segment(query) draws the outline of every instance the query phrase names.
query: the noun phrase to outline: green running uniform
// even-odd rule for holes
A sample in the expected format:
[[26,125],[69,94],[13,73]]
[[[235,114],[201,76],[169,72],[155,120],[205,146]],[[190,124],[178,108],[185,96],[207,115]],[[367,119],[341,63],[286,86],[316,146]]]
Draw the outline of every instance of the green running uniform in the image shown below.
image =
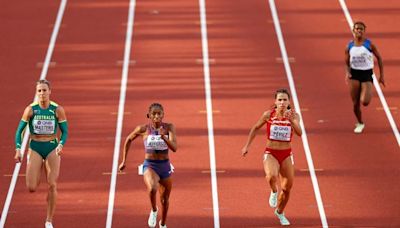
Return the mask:
[[[42,109],[37,101],[31,104],[32,109],[33,113],[32,117],[29,119],[29,129],[31,134],[36,135],[55,135],[57,132],[58,123],[58,119],[56,116],[56,110],[59,105],[51,101],[49,107],[46,109]],[[56,139],[49,141],[45,142],[35,141],[31,139],[29,145],[30,148],[41,155],[44,160],[58,145],[58,140]]]

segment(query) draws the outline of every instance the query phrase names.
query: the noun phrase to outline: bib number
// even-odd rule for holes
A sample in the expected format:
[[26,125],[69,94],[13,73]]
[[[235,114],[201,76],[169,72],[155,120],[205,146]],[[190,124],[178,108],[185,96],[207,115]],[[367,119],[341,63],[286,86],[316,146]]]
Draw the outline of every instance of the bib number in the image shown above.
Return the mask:
[[33,120],[33,130],[35,134],[44,135],[54,134],[55,128],[55,121],[53,120]]
[[291,133],[291,126],[287,126],[271,125],[269,138],[272,140],[283,141],[290,141]]
[[[149,135],[147,138],[147,144],[146,148],[148,149],[155,150],[166,150],[168,149],[168,145],[165,142],[161,137],[161,135]],[[167,135],[166,137],[168,137]]]

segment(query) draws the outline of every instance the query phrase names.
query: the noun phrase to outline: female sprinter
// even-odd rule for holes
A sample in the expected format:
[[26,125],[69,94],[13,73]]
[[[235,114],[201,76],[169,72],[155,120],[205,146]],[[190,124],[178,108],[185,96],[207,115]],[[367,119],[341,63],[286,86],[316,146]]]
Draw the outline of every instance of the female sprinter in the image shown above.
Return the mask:
[[175,153],[177,149],[177,144],[175,132],[175,127],[170,123],[161,122],[164,116],[164,111],[162,105],[157,103],[154,103],[150,105],[147,116],[151,120],[148,124],[139,125],[130,133],[125,142],[123,150],[122,162],[119,166],[119,170],[122,171],[126,166],[126,160],[131,143],[138,137],[141,136],[144,142],[145,156],[143,167],[144,182],[147,188],[151,205],[151,210],[148,221],[148,225],[152,228],[156,226],[158,209],[156,201],[156,195],[158,189],[160,192],[160,197],[162,208],[162,215],[159,224],[159,228],[166,228],[167,213],[169,206],[169,198],[172,187],[172,183],[171,174],[172,172],[168,154],[170,148]]
[[[60,165],[60,156],[68,136],[68,128],[66,116],[64,109],[59,105],[54,102],[50,101],[50,96],[51,92],[50,83],[46,80],[39,80],[36,85],[36,91],[37,101],[26,107],[16,133],[15,141],[16,145],[16,153],[14,158],[16,162],[21,162],[21,150],[22,134],[26,126],[29,125],[30,139],[27,160],[26,183],[27,187],[30,192],[35,192],[40,182],[42,167],[44,166],[46,173],[48,186],[47,205],[47,216],[45,224],[45,228],[53,228],[52,222],[55,210],[57,194],[57,180],[59,175]],[[58,141],[57,134],[57,125],[61,131],[60,141]]]
[[369,105],[372,96],[371,91],[372,89],[374,61],[373,56],[377,57],[380,73],[379,82],[385,87],[383,65],[382,59],[375,45],[371,43],[371,41],[365,37],[365,32],[366,26],[363,22],[359,21],[354,23],[353,28],[354,39],[347,45],[345,52],[346,74],[345,81],[349,84],[350,92],[353,104],[353,110],[358,122],[356,124],[354,131],[356,133],[360,133],[364,130],[365,125],[362,119],[361,108],[361,104],[365,106]]
[[[294,176],[294,164],[291,149],[291,140],[294,131],[299,137],[302,133],[302,132],[299,122],[300,120],[299,115],[290,108],[290,93],[285,89],[280,89],[276,91],[275,98],[275,107],[271,110],[265,111],[261,117],[251,129],[246,143],[242,150],[242,156],[245,156],[248,152],[250,146],[256,135],[256,131],[266,124],[267,126],[267,133],[266,146],[263,163],[267,181],[271,188],[269,203],[271,207],[276,208],[274,213],[279,219],[281,225],[290,225],[290,223],[283,213],[289,199],[291,189],[293,184]],[[278,177],[280,177],[280,192],[278,198],[278,186],[277,188]]]

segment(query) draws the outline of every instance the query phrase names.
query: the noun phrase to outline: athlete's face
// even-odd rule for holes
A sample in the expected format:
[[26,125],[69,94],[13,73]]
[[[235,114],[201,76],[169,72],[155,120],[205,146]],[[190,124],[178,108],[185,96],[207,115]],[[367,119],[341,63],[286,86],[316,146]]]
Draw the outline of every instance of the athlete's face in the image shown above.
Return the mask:
[[356,24],[353,29],[353,32],[356,38],[361,38],[363,37],[365,32],[365,28],[364,26],[360,24]]
[[51,90],[49,88],[47,84],[41,83],[36,86],[36,94],[40,102],[41,101],[48,101],[51,93]]
[[158,107],[155,107],[151,108],[151,109],[149,113],[149,119],[154,123],[161,123],[162,120],[164,116],[164,114],[163,110]]
[[285,93],[278,93],[276,96],[275,104],[278,110],[286,110],[290,103],[290,101],[288,95]]

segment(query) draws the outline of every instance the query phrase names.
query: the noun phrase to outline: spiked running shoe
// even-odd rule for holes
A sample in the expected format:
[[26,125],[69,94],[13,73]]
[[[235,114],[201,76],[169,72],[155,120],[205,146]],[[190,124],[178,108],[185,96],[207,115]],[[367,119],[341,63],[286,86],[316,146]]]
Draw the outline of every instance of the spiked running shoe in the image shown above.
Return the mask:
[[162,225],[161,223],[161,219],[159,222],[159,228],[167,228],[166,224]]
[[148,221],[148,224],[150,228],[155,228],[157,223],[157,221],[156,223],[157,219],[158,207],[156,211],[151,210],[150,213]]
[[271,191],[269,199],[269,203],[270,207],[275,208],[277,205],[277,198],[278,192],[275,192],[275,193],[272,191]]
[[282,226],[286,226],[290,225],[290,223],[286,217],[285,217],[284,213],[280,214],[279,215],[277,208],[274,213],[275,213],[275,215],[279,218],[280,222],[280,223]]
[[46,222],[45,224],[45,228],[53,228],[53,226],[51,222]]
[[355,126],[356,126],[354,130],[354,133],[358,133],[356,134],[362,133],[363,130],[365,126],[365,124],[361,123],[356,123]]

